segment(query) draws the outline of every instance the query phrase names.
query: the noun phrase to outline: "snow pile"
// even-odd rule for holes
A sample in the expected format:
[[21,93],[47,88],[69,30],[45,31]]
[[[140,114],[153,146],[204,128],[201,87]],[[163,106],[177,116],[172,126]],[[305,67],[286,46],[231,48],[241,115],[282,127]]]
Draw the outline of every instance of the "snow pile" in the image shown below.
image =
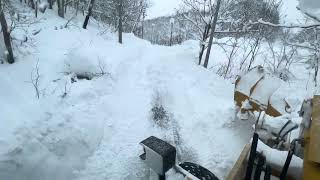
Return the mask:
[[[68,53],[68,55],[65,61],[66,67],[66,71],[70,73],[74,73],[79,76],[89,77],[91,79],[94,75],[99,73],[99,62],[97,62],[99,57],[97,57],[97,52],[93,51],[91,47],[87,46],[83,46],[85,47],[77,47],[73,49],[71,49]],[[100,59],[100,63],[102,67],[102,62]]]
[[46,9],[47,9],[49,5],[48,2],[40,2],[40,4],[38,6],[39,11],[43,13],[44,13]]

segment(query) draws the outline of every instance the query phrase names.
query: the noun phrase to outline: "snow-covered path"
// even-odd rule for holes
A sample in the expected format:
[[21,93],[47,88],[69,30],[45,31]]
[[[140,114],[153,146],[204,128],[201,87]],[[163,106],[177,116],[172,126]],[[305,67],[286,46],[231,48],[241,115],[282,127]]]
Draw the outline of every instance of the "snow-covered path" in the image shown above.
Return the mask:
[[[154,47],[144,43],[132,45],[128,42],[130,49],[130,57],[123,58],[123,62],[118,62],[112,73],[115,79],[112,88],[112,92],[100,98],[101,104],[109,114],[105,123],[104,137],[96,151],[88,160],[85,169],[78,174],[80,180],[89,179],[138,179],[146,176],[146,167],[138,158],[141,148],[138,143],[142,140],[152,135],[162,138],[172,140],[172,132],[168,130],[164,132],[153,125],[150,116],[152,98],[156,91],[163,93],[164,103],[179,125],[184,146],[189,148],[182,152],[191,153],[183,155],[185,160],[193,160],[204,165],[221,177],[224,177],[231,167],[244,145],[250,139],[250,125],[246,123],[241,130],[233,126],[233,114],[232,85],[224,82],[209,72],[201,72],[191,59],[192,53],[188,46],[171,48],[158,46]],[[247,132],[247,136],[239,138],[238,133]],[[190,155],[196,157],[188,157]],[[189,150],[194,152],[187,152]]]

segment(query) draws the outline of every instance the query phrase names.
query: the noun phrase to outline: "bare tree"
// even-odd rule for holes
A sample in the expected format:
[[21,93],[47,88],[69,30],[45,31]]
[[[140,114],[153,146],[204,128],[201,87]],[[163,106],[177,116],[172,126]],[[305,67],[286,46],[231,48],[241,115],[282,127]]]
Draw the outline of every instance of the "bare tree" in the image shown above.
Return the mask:
[[33,9],[35,9],[35,4],[34,0],[28,0],[28,5]]
[[122,33],[125,32],[131,33],[132,32],[136,32],[140,31],[141,25],[146,16],[146,9],[148,6],[148,0],[107,0],[109,1],[103,0],[96,0],[96,6],[94,12],[95,12],[95,16],[105,23],[110,25],[114,30],[118,32],[118,40],[121,44],[123,39]]
[[2,0],[0,0],[0,20],[3,34],[4,40],[5,45],[7,50],[5,54],[6,54],[8,63],[12,64],[13,62],[14,64],[14,59],[12,47],[10,32],[11,32],[11,28],[9,26],[8,28],[7,22],[5,16],[4,9],[4,5],[2,4]]
[[39,65],[39,60],[38,60],[34,69],[32,70],[31,75],[31,82],[30,82],[33,86],[35,90],[37,99],[40,99],[40,91],[39,86],[40,80]]
[[53,9],[53,0],[47,0],[49,5],[49,9]]
[[297,47],[288,43],[290,39],[290,31],[285,29],[279,43],[278,42],[279,46],[278,45],[277,47],[275,42],[271,41],[267,41],[272,57],[273,58],[267,58],[266,61],[268,64],[269,68],[274,74],[281,75],[281,71],[285,70],[290,71],[290,67],[293,63],[297,63],[298,61],[294,58],[297,53]]
[[257,56],[260,49],[263,38],[262,36],[258,35],[256,36],[254,36],[254,37],[249,43],[250,50],[251,56],[248,67],[247,66],[247,71],[250,70],[255,61]]
[[306,40],[305,45],[296,45],[300,48],[303,48],[308,50],[310,53],[307,57],[307,64],[309,64],[311,70],[312,68],[314,72],[314,77],[313,79],[316,87],[317,85],[318,87],[318,80],[320,61],[320,36],[319,38],[320,34],[319,29],[315,28],[314,28],[308,31],[309,38]]
[[121,45],[123,42],[122,38],[123,28],[123,23],[122,25],[123,21],[123,0],[119,0],[118,11],[119,24],[118,25],[118,41]]
[[66,14],[64,12],[65,0],[57,0],[58,11],[58,15],[63,18],[64,18],[64,14]]
[[39,3],[38,5],[39,1],[40,0],[34,0],[36,1],[35,4],[35,16],[37,19],[38,15],[38,7]]
[[220,8],[221,0],[217,0],[217,4],[215,9],[214,18],[212,24],[211,32],[208,46],[206,55],[204,65],[205,68],[207,68],[209,60],[212,44],[213,43],[214,33],[216,28],[219,12]]
[[231,47],[231,50],[229,52],[225,46],[227,45],[221,44],[218,45],[225,51],[223,52],[225,52],[228,59],[228,61],[227,65],[222,65],[219,72],[218,73],[226,79],[231,77],[228,77],[229,72],[230,74],[232,63],[233,65],[234,58],[236,54],[239,49],[239,38],[237,34],[235,38],[231,38],[228,40],[232,43],[229,45],[226,46],[230,47]]
[[86,29],[89,21],[90,16],[92,15],[92,11],[94,4],[95,1],[94,0],[90,0],[88,11],[88,12],[85,19],[83,26],[83,29]]
[[[213,0],[183,0],[183,6],[181,12],[179,12],[180,16],[178,20],[179,21],[185,21],[189,22],[190,26],[189,28],[197,30],[196,31],[196,33],[200,42],[199,61],[199,65],[201,64],[202,58],[204,53],[207,48],[208,42],[207,44],[207,39],[209,38],[211,27],[212,29],[212,24],[214,17],[216,7]],[[227,1],[229,0],[224,0]]]
[[320,22],[320,18],[306,11],[304,11],[299,8],[296,8],[299,10],[310,20],[314,22],[313,24],[305,25],[294,25],[276,24],[269,22],[261,20],[261,19],[256,22],[252,23],[252,22],[249,24],[259,24],[265,26],[277,27],[289,29],[296,28],[303,29],[305,30],[301,31],[307,34],[303,37],[304,44],[299,44],[301,43],[293,44],[291,43],[289,44],[298,48],[306,49],[310,51],[310,55],[306,58],[308,58],[307,62],[310,66],[310,68],[314,70],[314,76],[313,80],[315,84],[316,87],[317,85],[318,74],[320,62],[320,51],[319,32]]

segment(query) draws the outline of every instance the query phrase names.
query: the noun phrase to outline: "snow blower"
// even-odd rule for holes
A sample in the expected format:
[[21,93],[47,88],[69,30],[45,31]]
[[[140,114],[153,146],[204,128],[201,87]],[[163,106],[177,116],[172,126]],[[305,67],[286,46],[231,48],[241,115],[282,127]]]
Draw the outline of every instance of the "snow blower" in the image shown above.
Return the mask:
[[[273,179],[286,180],[315,180],[320,179],[320,96],[316,95],[312,100],[308,100],[304,102],[299,113],[302,118],[302,122],[300,125],[300,134],[298,138],[291,141],[289,149],[286,151],[280,151],[269,147],[262,143],[259,143],[261,147],[257,146],[259,137],[260,136],[255,132],[250,149],[250,144],[246,145],[226,179],[229,180],[240,180],[242,179],[249,180],[253,179],[260,180],[262,175],[265,180]],[[287,131],[283,130],[290,124],[286,123],[285,127],[282,128],[279,133],[276,140],[281,141],[282,137],[295,126],[291,128]],[[286,158],[282,158],[284,153],[287,153]],[[300,153],[302,149],[303,153]],[[300,156],[303,160],[299,158]]]
[[139,158],[144,161],[148,167],[156,173],[157,173],[159,180],[165,180],[166,178],[165,174],[169,169],[173,168],[179,173],[183,175],[186,179],[191,180],[219,180],[214,174],[207,169],[195,163],[189,162],[184,162],[176,165],[176,148],[170,144],[160,139],[153,136],[150,137],[140,142],[143,148],[143,154]]
[[[300,136],[296,139],[292,140],[287,151],[282,151],[269,147],[259,140],[259,135],[255,131],[251,143],[246,145],[225,180],[268,180],[272,179],[287,180],[315,180],[320,179],[320,94],[311,100],[305,101],[300,111],[300,115],[303,120],[300,126],[302,130]],[[214,174],[207,169],[195,163],[189,162],[176,163],[176,148],[168,143],[158,138],[151,136],[140,143],[143,147],[144,153],[139,157],[145,162],[148,167],[158,174],[159,180],[166,180],[165,174],[169,169],[174,168],[176,172],[182,174],[187,180],[219,180]],[[289,123],[286,123],[277,135],[276,141],[282,142],[283,137],[294,127],[285,130]],[[299,152],[303,150],[303,155]],[[304,159],[299,158],[298,156]]]

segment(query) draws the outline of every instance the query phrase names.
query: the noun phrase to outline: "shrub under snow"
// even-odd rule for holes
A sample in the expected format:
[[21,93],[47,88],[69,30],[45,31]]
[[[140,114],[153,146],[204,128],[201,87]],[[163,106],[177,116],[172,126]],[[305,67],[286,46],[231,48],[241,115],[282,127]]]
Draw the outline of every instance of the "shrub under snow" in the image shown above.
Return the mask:
[[163,98],[162,94],[158,91],[156,91],[153,97],[151,113],[151,118],[154,123],[161,128],[168,128],[170,119],[169,113],[165,108],[163,104]]
[[93,78],[96,74],[99,74],[98,62],[96,54],[91,50],[88,48],[73,48],[68,54],[67,58],[65,62],[67,67],[67,72],[73,73],[80,79],[85,79],[89,80]]

